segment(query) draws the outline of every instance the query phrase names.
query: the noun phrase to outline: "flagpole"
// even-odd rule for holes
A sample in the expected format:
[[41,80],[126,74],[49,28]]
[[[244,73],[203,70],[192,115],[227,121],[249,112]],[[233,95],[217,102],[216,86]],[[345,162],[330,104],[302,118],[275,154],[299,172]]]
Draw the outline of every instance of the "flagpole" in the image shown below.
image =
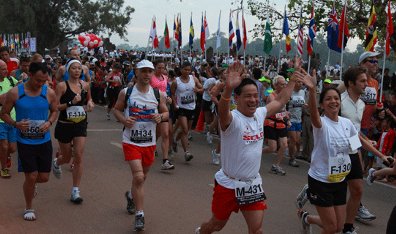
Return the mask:
[[279,73],[281,64],[280,65],[281,61],[281,53],[282,49],[281,51],[282,41],[280,41],[279,44],[279,49],[278,62],[277,73]]
[[308,74],[310,74],[311,60],[311,56],[309,56],[308,61],[308,71],[307,69]]
[[344,46],[345,29],[345,19],[347,12],[347,1],[345,1],[345,6],[344,4],[345,10],[345,11],[343,15],[344,19],[343,17],[343,22],[342,39],[341,52],[341,56],[340,73],[340,80],[343,80],[342,74],[343,68],[343,62]]
[[380,102],[382,102],[383,88],[384,75],[386,62],[386,42],[385,42],[383,58],[383,64],[381,77],[380,92]]
[[326,76],[329,76],[329,72],[330,62],[330,58],[331,50],[329,47],[327,62],[326,72]]

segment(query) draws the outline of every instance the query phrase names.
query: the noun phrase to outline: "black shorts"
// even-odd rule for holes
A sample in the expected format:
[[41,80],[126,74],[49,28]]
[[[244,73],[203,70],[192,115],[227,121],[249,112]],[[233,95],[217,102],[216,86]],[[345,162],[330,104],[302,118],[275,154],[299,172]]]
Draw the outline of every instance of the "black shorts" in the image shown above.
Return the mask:
[[326,183],[316,180],[309,176],[308,177],[308,188],[307,192],[308,198],[311,204],[316,206],[323,207],[327,207],[344,205],[346,204],[347,190],[347,184],[346,180],[338,183]]
[[350,173],[346,176],[346,179],[347,181],[355,179],[363,179],[363,175],[362,166],[359,158],[359,154],[357,153],[355,154],[350,154],[351,165],[351,169]]
[[24,143],[17,142],[17,147],[19,159],[22,167],[22,171],[26,173],[37,172],[43,173],[47,173],[51,171],[53,149],[51,140],[45,143],[36,145],[22,144]]
[[87,124],[89,124],[85,121],[78,123],[63,123],[58,121],[55,128],[55,137],[59,142],[64,143],[70,143],[73,139],[75,137],[86,137],[87,135]]
[[190,110],[182,108],[179,108],[176,113],[177,118],[179,118],[180,116],[184,116],[188,119],[186,120],[193,120],[195,116],[195,110]]
[[210,101],[202,100],[202,110],[205,111],[210,111],[210,112],[212,111],[211,106],[212,105],[212,101]]
[[270,140],[278,140],[280,138],[287,137],[287,132],[288,134],[287,128],[274,128],[269,126],[265,126],[264,129],[264,134],[265,138],[269,139]]

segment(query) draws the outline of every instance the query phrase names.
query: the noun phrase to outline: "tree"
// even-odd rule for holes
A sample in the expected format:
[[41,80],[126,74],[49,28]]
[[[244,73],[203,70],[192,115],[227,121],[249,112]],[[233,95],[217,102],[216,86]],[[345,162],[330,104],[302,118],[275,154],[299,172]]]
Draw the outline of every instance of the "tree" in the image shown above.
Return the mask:
[[18,33],[31,32],[32,36],[37,38],[37,47],[39,52],[43,52],[45,48],[53,48],[58,46],[67,39],[83,32],[91,32],[96,34],[100,33],[110,35],[114,32],[124,39],[127,33],[126,28],[131,19],[131,15],[135,9],[129,6],[123,7],[125,0],[98,0],[94,1],[90,0],[42,0],[38,1],[22,0],[1,0],[0,17],[0,27],[3,33]]
[[[312,1],[315,7],[315,20],[317,27],[317,31],[325,32],[329,13],[333,3],[333,1],[312,0],[313,1],[290,0],[287,7],[289,22],[292,31],[296,31],[295,29],[298,27],[299,13],[302,7],[304,20],[308,23],[309,19]],[[283,9],[281,12],[276,9],[276,4],[266,4],[265,2],[257,0],[248,0],[247,2],[248,8],[251,14],[259,19],[260,23],[255,25],[255,29],[253,31],[255,36],[264,35],[266,17],[269,17],[271,22],[271,29],[281,31],[281,22],[283,19]],[[372,0],[358,0],[354,1],[348,1],[347,14],[347,20],[353,37],[357,37],[363,41],[365,38],[365,33],[370,12],[370,9]],[[386,32],[386,13],[387,1],[376,0],[375,4],[377,15],[377,28],[379,35],[379,40],[384,40]],[[340,16],[344,1],[335,1],[335,5],[338,16]],[[391,44],[392,48],[396,51],[396,34],[394,34]],[[394,20],[396,15],[395,10],[395,3],[392,10]],[[234,4],[239,4],[240,1],[234,0]]]

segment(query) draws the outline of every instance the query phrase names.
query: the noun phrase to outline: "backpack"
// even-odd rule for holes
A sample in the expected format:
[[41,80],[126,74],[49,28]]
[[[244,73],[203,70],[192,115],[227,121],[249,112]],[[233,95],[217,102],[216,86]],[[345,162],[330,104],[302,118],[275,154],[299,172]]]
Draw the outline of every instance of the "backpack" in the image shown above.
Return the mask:
[[[125,109],[127,106],[127,102],[133,90],[134,86],[134,85],[132,86],[127,88],[126,94],[125,97]],[[160,93],[158,89],[157,88],[153,88],[155,96],[156,99],[158,103],[158,107],[156,108],[159,108],[160,100]]]

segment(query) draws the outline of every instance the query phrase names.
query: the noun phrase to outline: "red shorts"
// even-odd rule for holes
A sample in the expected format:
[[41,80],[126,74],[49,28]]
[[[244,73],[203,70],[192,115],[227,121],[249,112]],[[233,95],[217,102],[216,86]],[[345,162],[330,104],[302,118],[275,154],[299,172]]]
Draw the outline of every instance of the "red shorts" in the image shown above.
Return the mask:
[[222,186],[215,181],[214,192],[212,202],[212,211],[215,217],[220,220],[228,220],[232,212],[236,213],[240,210],[245,211],[259,210],[263,210],[267,209],[267,205],[266,205],[265,201],[256,202],[251,204],[245,205],[238,205],[235,195],[235,191],[233,189],[229,189]]
[[125,160],[126,161],[136,160],[140,160],[142,161],[142,165],[143,167],[147,167],[152,165],[154,161],[154,156],[156,148],[156,145],[143,147],[125,143],[123,143],[123,149]]

